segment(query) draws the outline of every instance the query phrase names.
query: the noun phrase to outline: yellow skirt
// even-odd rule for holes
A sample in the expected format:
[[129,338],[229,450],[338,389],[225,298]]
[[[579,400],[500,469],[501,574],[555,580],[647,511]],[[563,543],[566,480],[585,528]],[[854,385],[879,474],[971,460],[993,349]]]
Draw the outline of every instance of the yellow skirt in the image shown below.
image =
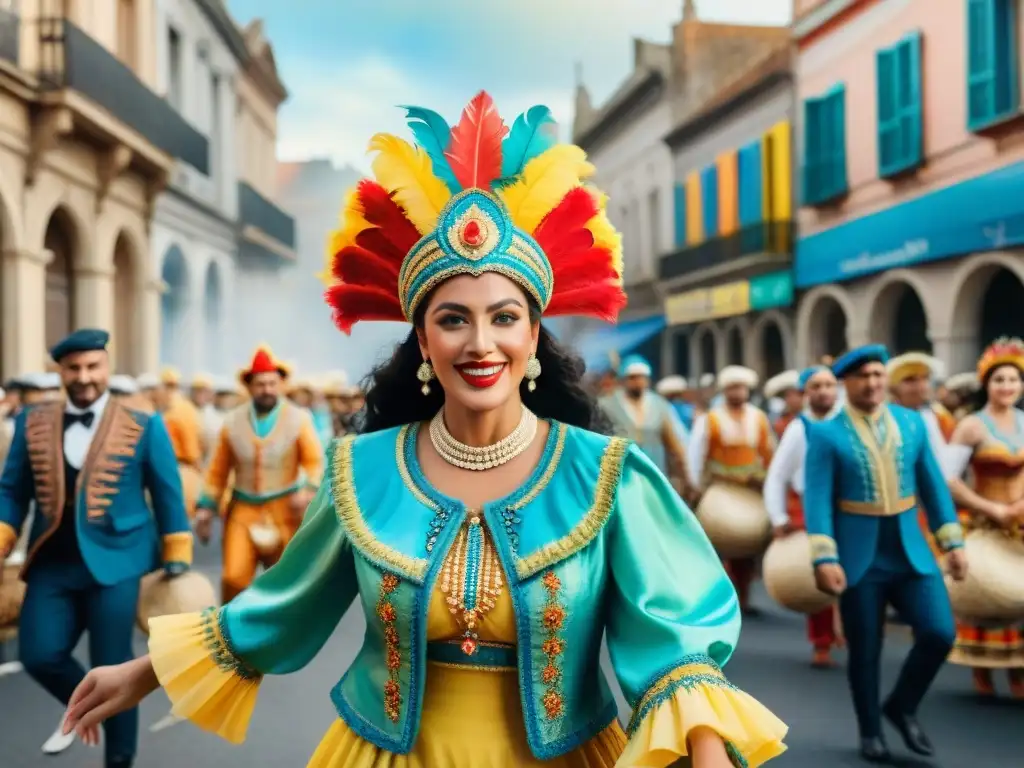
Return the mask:
[[328,730],[307,768],[612,768],[625,748],[628,739],[617,721],[582,746],[559,758],[542,762],[532,755],[528,746],[522,715],[517,673],[468,670],[430,663],[424,695],[421,727],[412,752],[407,755],[396,755],[363,740],[340,719]]

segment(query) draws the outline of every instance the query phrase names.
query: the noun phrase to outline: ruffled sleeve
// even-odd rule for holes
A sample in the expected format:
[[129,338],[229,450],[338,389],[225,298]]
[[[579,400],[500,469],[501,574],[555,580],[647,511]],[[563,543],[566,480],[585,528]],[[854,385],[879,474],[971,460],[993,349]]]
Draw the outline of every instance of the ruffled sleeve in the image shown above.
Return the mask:
[[736,768],[756,768],[785,751],[783,740],[788,728],[763,705],[728,681],[721,668],[733,653],[739,634],[740,616],[736,594],[714,550],[694,516],[656,467],[633,445],[625,462],[609,542],[614,594],[608,621],[608,644],[617,678],[633,708],[628,745],[616,766],[623,768],[668,766],[688,754],[688,739],[695,728],[708,727],[721,736]]
[[173,703],[172,713],[235,744],[244,741],[263,675],[295,672],[309,663],[322,648],[358,591],[352,552],[335,514],[329,483],[324,482],[307,512],[302,525],[278,562],[226,606],[201,613],[166,616],[150,620],[149,657],[159,681]]

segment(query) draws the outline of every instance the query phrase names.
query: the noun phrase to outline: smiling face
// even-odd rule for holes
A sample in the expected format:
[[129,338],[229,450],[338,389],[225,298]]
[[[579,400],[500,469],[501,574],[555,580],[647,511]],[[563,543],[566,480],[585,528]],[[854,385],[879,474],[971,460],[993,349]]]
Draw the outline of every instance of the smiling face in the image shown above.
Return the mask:
[[843,380],[849,402],[856,408],[862,411],[869,412],[873,411],[884,402],[886,391],[886,374],[885,365],[878,361],[871,361],[864,364],[845,375]]
[[108,388],[110,370],[108,353],[103,350],[71,353],[60,360],[60,375],[68,397],[74,405],[80,408],[87,408],[98,399]]
[[459,276],[442,283],[434,292],[425,308],[423,326],[417,329],[421,353],[432,365],[447,402],[456,402],[471,411],[482,412],[499,408],[517,396],[530,355],[536,350],[539,325],[531,320],[527,297],[518,285],[502,275],[488,272],[479,277]]
[[1006,408],[1013,407],[1021,397],[1024,386],[1021,372],[1016,366],[1007,364],[995,368],[989,376],[986,385],[988,400],[994,405]]

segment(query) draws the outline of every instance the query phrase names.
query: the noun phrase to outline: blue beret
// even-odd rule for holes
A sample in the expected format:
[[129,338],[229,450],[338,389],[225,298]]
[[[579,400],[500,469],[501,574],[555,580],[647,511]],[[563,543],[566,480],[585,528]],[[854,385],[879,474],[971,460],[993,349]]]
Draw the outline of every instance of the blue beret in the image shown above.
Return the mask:
[[879,344],[869,344],[854,349],[843,355],[833,363],[832,370],[836,377],[840,379],[865,364],[872,362],[888,363],[889,355],[885,345]]
[[815,365],[804,369],[800,374],[798,380],[798,389],[802,392],[806,390],[807,385],[812,377],[821,372],[830,370],[827,366],[821,365]]
[[619,375],[623,377],[631,375],[638,375],[651,376],[652,372],[652,368],[649,362],[645,358],[640,355],[633,354],[628,356],[622,360],[619,370]]
[[91,329],[87,328],[74,331],[54,346],[50,351],[51,356],[54,361],[59,363],[62,359],[71,354],[94,351],[105,350],[109,341],[109,332],[99,329]]

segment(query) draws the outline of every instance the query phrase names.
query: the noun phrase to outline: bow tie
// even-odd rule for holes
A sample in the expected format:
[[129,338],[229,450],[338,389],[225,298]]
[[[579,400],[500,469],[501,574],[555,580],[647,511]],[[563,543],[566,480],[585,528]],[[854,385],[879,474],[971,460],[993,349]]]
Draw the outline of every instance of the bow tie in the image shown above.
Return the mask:
[[77,423],[81,423],[86,429],[91,428],[95,418],[95,413],[92,411],[87,411],[80,413],[75,413],[65,412],[63,421],[65,430]]

